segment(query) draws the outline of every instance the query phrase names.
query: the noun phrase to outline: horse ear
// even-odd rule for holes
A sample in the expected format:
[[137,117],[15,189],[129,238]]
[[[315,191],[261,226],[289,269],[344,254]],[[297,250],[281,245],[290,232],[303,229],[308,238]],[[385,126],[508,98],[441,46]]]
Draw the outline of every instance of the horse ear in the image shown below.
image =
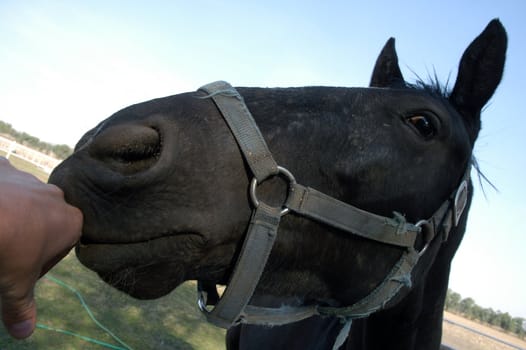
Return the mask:
[[395,48],[395,38],[390,38],[385,45],[377,59],[370,82],[370,87],[391,87],[405,82],[399,67],[397,54]]
[[489,23],[485,29],[468,47],[461,58],[457,79],[455,85],[449,98],[450,102],[467,118],[472,118],[473,122],[480,126],[480,111],[492,96],[501,80],[503,74],[505,58],[507,46],[507,36],[504,28],[498,19],[494,19]]

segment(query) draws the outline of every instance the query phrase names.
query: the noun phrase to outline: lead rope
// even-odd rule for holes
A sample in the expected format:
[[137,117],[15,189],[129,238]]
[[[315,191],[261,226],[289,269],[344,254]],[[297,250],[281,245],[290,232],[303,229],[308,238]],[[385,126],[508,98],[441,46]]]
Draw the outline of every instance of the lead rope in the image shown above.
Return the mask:
[[43,330],[52,331],[76,337],[88,342],[94,343],[107,348],[118,350],[133,350],[133,348],[128,345],[107,328],[103,325],[96,319],[82,296],[79,291],[62,281],[57,278],[47,274],[44,277],[58,285],[67,289],[74,293],[80,301],[83,307],[93,322],[101,329],[116,341],[123,347],[117,346],[89,337],[70,331],[45,325],[46,324],[37,323],[35,327]]

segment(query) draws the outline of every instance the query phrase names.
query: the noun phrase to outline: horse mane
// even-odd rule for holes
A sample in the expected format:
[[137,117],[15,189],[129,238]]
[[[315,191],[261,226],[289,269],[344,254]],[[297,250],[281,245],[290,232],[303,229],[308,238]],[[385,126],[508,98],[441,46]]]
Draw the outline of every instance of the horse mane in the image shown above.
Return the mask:
[[426,92],[435,97],[446,99],[448,99],[451,93],[452,89],[449,88],[450,74],[444,84],[439,79],[437,74],[434,69],[432,75],[428,73],[428,78],[425,80],[416,73],[412,71],[416,78],[414,83],[405,82],[406,88],[414,89]]

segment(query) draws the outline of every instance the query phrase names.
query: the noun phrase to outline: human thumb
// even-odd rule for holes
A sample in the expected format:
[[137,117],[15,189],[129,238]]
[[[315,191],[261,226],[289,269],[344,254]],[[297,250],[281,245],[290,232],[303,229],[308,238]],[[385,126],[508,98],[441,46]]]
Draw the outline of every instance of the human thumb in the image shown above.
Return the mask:
[[32,293],[31,294],[20,299],[2,298],[2,319],[7,330],[11,336],[17,339],[23,339],[28,337],[34,332],[36,321],[36,305]]

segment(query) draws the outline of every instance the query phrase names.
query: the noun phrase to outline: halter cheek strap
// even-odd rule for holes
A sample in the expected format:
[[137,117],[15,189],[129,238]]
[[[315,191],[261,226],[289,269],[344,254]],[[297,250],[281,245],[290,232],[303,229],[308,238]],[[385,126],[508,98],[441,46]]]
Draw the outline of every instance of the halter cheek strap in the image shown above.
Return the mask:
[[[469,166],[460,185],[450,198],[446,200],[430,219],[422,220],[415,224],[408,223],[401,214],[395,213],[393,219],[365,211],[326,195],[314,189],[297,184],[292,174],[286,169],[278,166],[271,154],[261,133],[241,96],[229,83],[219,81],[204,86],[199,89],[207,94],[204,98],[211,98],[214,102],[231,130],[254,177],[250,186],[251,199],[254,208],[243,246],[227,287],[211,311],[207,308],[208,302],[218,298],[216,289],[202,282],[198,282],[198,304],[208,321],[219,327],[227,328],[240,323],[271,325],[281,325],[301,320],[315,315],[339,317],[346,321],[367,316],[381,309],[405,286],[411,287],[411,272],[432,241],[440,234],[446,239],[452,227],[456,226],[467,202],[467,183],[469,179]],[[370,294],[351,306],[343,307],[324,307],[316,305],[299,307],[270,308],[251,306],[249,302],[260,279],[276,238],[281,217],[290,211],[336,228],[348,233],[383,243],[405,248],[404,253],[383,281]],[[275,208],[262,203],[257,199],[256,188],[259,183],[280,173],[289,180],[289,193],[283,208]],[[419,252],[414,249],[416,238],[423,234],[425,245]]]

